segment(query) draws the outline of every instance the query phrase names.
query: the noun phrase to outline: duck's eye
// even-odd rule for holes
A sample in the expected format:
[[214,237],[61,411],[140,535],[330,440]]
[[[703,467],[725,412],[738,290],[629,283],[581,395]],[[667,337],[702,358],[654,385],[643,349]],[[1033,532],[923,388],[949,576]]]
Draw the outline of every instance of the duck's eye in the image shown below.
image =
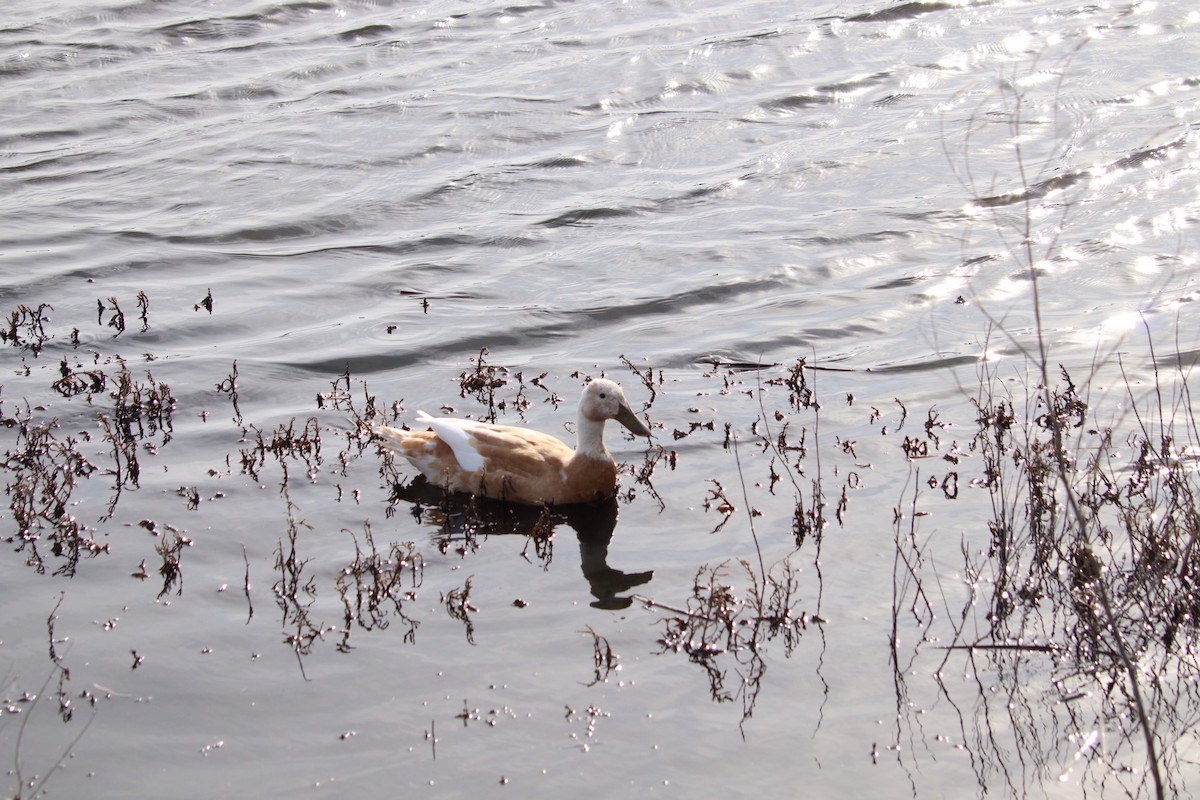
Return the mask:
[[601,399],[605,399],[607,398],[607,394],[602,392],[602,393],[598,394]]

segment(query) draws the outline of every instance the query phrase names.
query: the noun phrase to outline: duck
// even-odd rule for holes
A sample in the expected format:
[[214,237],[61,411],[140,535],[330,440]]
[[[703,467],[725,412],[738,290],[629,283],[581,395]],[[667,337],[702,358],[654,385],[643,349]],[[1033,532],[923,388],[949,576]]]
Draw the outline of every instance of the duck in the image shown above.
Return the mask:
[[436,417],[417,410],[417,420],[426,430],[409,430],[382,425],[375,429],[384,447],[406,458],[430,482],[447,490],[526,505],[570,505],[603,500],[615,495],[617,466],[603,439],[606,420],[616,420],[636,436],[651,437],[651,432],[633,412],[619,384],[607,379],[594,379],[582,388],[574,449],[556,437],[527,428],[493,424],[468,419]]

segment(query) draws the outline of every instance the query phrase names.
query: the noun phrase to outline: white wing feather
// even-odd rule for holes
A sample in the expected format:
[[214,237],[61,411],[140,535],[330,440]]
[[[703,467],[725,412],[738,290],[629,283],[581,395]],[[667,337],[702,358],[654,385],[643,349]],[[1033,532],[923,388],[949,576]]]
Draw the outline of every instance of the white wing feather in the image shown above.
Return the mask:
[[464,471],[471,472],[482,470],[485,463],[483,456],[476,450],[472,441],[472,430],[481,423],[470,420],[442,417],[434,417],[422,411],[417,411],[417,421],[428,425],[451,449],[460,466]]

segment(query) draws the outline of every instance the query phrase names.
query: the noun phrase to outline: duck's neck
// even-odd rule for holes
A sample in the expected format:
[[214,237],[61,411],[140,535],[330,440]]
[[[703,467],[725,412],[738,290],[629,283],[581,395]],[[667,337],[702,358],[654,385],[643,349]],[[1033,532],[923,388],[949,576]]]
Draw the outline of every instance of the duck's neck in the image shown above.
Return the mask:
[[577,425],[577,439],[576,454],[596,459],[611,460],[612,458],[604,443],[603,437],[604,421],[595,421],[587,418],[580,412]]

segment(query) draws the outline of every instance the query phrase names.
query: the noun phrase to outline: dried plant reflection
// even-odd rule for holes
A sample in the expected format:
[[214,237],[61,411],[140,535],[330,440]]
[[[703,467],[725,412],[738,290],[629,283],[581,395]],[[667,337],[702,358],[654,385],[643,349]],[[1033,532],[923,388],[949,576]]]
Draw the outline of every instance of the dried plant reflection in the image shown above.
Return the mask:
[[[57,683],[54,695],[57,702],[57,714],[62,723],[70,723],[74,718],[75,707],[66,689],[71,675],[58,652],[58,645],[65,643],[55,634],[55,623],[65,595],[61,595],[47,619],[51,672],[35,692],[23,691],[16,699],[7,694],[16,686],[16,680],[8,681],[0,689],[4,696],[0,698],[0,740],[15,730],[12,746],[12,765],[7,774],[15,780],[15,791],[10,784],[11,797],[15,800],[24,797],[38,797],[44,793],[44,786],[53,775],[66,764],[74,748],[87,732],[95,718],[95,708],[98,698],[87,689],[80,692],[79,697],[87,700],[92,707],[92,712],[59,756],[40,773],[28,774],[24,741],[31,722],[50,686]],[[14,723],[13,718],[19,718],[20,722]]]
[[589,625],[581,632],[590,635],[592,639],[594,676],[591,682],[587,683],[589,687],[606,682],[612,673],[620,670],[619,659],[607,638],[599,634]]

